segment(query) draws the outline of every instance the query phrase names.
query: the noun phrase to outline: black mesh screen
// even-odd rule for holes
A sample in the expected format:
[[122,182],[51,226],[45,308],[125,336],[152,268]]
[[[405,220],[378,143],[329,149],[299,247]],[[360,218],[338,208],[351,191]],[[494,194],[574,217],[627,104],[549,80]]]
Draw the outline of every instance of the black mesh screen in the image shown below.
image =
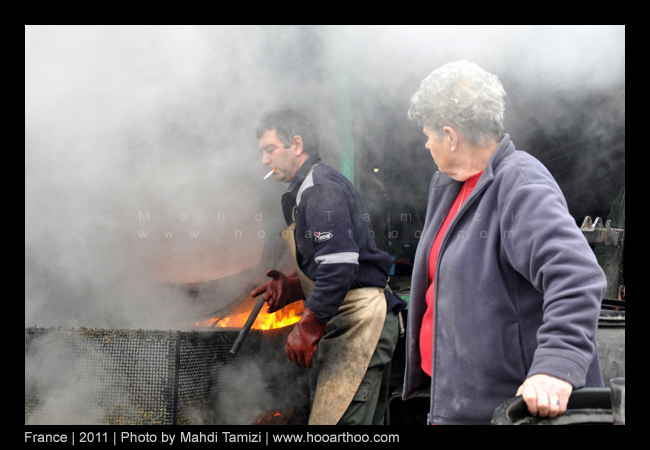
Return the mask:
[[256,411],[288,406],[282,383],[290,383],[292,392],[296,390],[296,380],[305,376],[304,371],[296,372],[283,354],[288,331],[251,331],[235,358],[228,353],[240,330],[199,332],[101,329],[25,328],[25,424],[214,424],[247,423]]

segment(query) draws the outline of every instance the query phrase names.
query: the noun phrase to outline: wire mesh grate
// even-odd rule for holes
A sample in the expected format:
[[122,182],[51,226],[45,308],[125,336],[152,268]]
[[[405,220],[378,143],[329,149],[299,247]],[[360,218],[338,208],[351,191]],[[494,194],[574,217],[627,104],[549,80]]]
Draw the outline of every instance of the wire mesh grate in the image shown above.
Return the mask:
[[216,392],[228,389],[239,375],[238,366],[244,364],[259,350],[260,333],[250,333],[236,359],[231,356],[229,350],[239,331],[201,332],[67,328],[25,328],[25,424],[185,424],[204,423],[208,413],[213,415],[207,420],[219,421],[214,404]]

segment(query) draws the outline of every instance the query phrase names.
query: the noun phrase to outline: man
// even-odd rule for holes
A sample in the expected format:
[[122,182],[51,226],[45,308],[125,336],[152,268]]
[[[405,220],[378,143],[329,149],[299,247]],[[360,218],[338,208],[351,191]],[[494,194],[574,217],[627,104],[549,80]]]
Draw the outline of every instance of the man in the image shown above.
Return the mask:
[[344,176],[322,163],[318,153],[318,135],[312,121],[303,113],[293,109],[284,109],[265,114],[257,131],[263,164],[273,170],[275,180],[290,183],[281,200],[285,220],[289,226],[282,234],[294,256],[299,270],[288,276],[273,270],[266,273],[273,279],[252,291],[251,296],[262,295],[269,306],[268,311],[273,312],[292,302],[305,299],[304,314],[287,339],[286,350],[288,358],[299,367],[311,368],[310,385],[313,400],[309,424],[383,424],[391,360],[398,336],[398,315],[405,303],[386,289],[388,274],[392,264],[390,256],[376,247],[367,210],[357,190]]

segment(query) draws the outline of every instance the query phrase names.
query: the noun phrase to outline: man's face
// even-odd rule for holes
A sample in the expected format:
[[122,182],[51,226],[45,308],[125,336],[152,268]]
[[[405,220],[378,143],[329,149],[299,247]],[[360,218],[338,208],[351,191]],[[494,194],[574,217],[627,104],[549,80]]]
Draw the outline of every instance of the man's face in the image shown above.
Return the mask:
[[267,166],[271,169],[274,169],[274,176],[277,181],[282,181],[286,183],[291,182],[300,167],[302,161],[299,154],[297,154],[296,147],[294,143],[287,148],[278,136],[275,129],[267,129],[259,140],[259,147],[262,152],[262,164]]

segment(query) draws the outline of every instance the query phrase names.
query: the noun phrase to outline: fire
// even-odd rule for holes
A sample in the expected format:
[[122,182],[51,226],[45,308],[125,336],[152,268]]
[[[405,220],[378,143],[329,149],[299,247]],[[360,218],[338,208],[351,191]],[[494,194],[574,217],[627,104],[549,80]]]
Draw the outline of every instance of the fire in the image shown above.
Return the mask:
[[293,414],[293,409],[286,409],[282,410],[266,411],[252,417],[251,425],[286,425],[291,418]]
[[[295,303],[291,304],[280,310],[270,314],[266,312],[265,307],[263,307],[252,327],[254,329],[266,330],[284,327],[290,325],[299,321],[304,308],[303,300]],[[238,328],[243,326],[250,315],[250,311],[225,318],[212,318],[192,324],[198,327],[207,327],[218,328],[227,327]]]

